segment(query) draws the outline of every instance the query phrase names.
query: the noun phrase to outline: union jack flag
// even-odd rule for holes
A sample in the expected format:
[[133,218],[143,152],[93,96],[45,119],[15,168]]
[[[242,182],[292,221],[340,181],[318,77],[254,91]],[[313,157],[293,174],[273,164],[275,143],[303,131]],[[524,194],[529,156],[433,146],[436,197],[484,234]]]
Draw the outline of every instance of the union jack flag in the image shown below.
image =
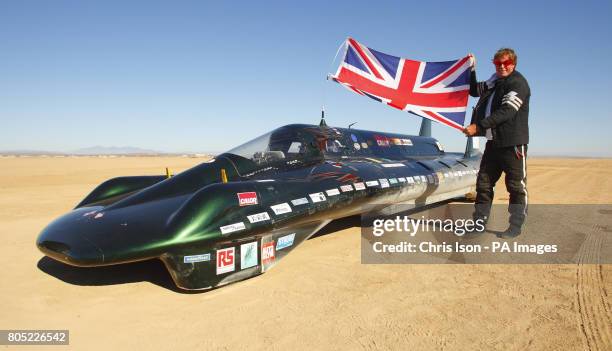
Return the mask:
[[346,42],[346,51],[344,58],[335,75],[331,76],[333,80],[341,84],[350,90],[396,108],[439,122],[456,129],[463,130],[468,98],[471,61],[468,56],[453,61],[435,62],[424,62],[411,60],[390,55],[371,49],[349,37]]

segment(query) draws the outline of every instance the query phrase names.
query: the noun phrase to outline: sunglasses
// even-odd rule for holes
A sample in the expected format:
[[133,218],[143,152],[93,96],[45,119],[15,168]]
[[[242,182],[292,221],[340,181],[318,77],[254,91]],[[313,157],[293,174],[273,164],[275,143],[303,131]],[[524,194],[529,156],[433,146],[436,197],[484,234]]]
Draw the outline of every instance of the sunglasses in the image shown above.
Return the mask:
[[506,67],[514,64],[513,60],[508,59],[504,61],[499,60],[495,60],[494,59],[493,64],[498,67],[502,66]]

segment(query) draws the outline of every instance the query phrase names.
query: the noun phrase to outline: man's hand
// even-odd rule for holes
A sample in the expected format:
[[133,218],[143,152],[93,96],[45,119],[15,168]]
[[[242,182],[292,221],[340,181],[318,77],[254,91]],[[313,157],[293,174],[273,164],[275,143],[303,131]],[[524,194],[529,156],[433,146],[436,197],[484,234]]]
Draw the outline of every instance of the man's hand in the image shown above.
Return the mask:
[[471,53],[469,53],[468,56],[468,58],[470,62],[471,71],[475,71],[476,67],[476,60],[475,56]]
[[463,132],[467,137],[474,136],[477,132],[477,128],[476,124],[470,124],[468,127],[464,128]]

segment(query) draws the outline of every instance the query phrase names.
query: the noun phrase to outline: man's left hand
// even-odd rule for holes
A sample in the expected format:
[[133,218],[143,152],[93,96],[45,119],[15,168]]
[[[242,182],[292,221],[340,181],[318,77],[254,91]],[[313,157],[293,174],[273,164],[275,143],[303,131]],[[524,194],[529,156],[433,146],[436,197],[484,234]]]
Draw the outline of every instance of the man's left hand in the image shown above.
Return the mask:
[[476,124],[471,124],[463,130],[463,133],[467,136],[474,136],[477,132],[477,128]]

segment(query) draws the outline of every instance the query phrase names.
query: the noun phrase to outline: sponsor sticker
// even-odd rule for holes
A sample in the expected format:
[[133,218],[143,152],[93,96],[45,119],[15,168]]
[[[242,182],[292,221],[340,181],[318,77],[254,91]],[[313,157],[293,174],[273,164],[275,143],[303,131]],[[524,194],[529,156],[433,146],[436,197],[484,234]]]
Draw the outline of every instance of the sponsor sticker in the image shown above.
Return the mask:
[[408,146],[412,146],[413,144],[411,140],[409,139],[401,139],[402,143],[402,145]]
[[258,255],[257,242],[252,242],[250,243],[242,244],[240,248],[241,262],[240,260],[241,269],[249,268],[257,265]]
[[270,220],[270,217],[268,213],[266,212],[262,212],[260,213],[255,214],[251,215],[248,215],[247,217],[250,223],[254,223]]
[[348,185],[344,185],[340,186],[341,191],[344,192],[348,192],[353,191],[353,186],[349,184]]
[[361,146],[363,149],[367,149],[368,148],[368,144],[366,142],[362,142],[361,145]]
[[397,179],[399,180],[398,181],[403,183],[406,182],[406,178],[405,177],[401,177]]
[[257,205],[258,201],[256,192],[244,192],[240,193],[237,193],[238,198],[240,206],[244,206]]
[[238,231],[243,230],[246,228],[244,223],[242,222],[239,222],[220,227],[221,233],[223,234],[227,234]]
[[353,184],[356,190],[365,190],[366,187],[364,183],[362,182],[358,182]]
[[309,203],[307,198],[299,198],[291,201],[292,205],[297,206],[307,204]]
[[184,256],[184,258],[183,262],[186,263],[193,263],[206,261],[210,261],[211,257],[211,254],[209,253],[205,253],[207,254],[192,255],[188,256]]
[[326,198],[323,192],[317,192],[319,193],[315,193],[309,194],[309,196],[314,203],[326,201]]
[[381,166],[386,168],[390,168],[405,167],[405,164],[401,163],[392,163],[388,164],[381,164]]
[[356,142],[353,144],[353,145],[356,150],[360,150],[361,148],[360,144]]
[[276,247],[276,251],[292,246],[294,242],[295,237],[296,233],[291,233],[293,234],[286,235],[278,238],[277,241]]
[[382,189],[383,188],[387,188],[391,185],[389,185],[389,181],[388,180],[383,178],[384,179],[379,179],[379,181]]
[[272,209],[276,215],[280,215],[286,213],[292,212],[292,210],[289,204],[287,203],[283,203],[279,204],[271,206],[269,207]]
[[374,139],[376,140],[377,145],[383,147],[387,147],[390,145],[390,141],[387,137],[378,135],[374,135]]
[[391,138],[390,140],[393,145],[402,145],[402,143],[401,139],[397,138]]
[[216,251],[216,274],[218,275],[234,271],[235,269],[235,247],[229,247],[231,248],[221,249]]
[[351,139],[353,142],[357,142],[358,140],[357,136],[355,134],[351,134]]
[[366,181],[366,186],[371,187],[378,186],[379,184],[377,180],[372,180],[374,181]]
[[395,178],[391,178],[390,180],[389,178],[389,183],[392,184],[397,184],[398,182],[399,181]]
[[337,188],[333,188],[333,189],[326,190],[326,194],[329,196],[335,196],[340,194],[340,192]]
[[275,258],[275,245],[274,241],[270,242],[269,242],[262,245],[262,262],[263,264],[267,264],[273,262]]

